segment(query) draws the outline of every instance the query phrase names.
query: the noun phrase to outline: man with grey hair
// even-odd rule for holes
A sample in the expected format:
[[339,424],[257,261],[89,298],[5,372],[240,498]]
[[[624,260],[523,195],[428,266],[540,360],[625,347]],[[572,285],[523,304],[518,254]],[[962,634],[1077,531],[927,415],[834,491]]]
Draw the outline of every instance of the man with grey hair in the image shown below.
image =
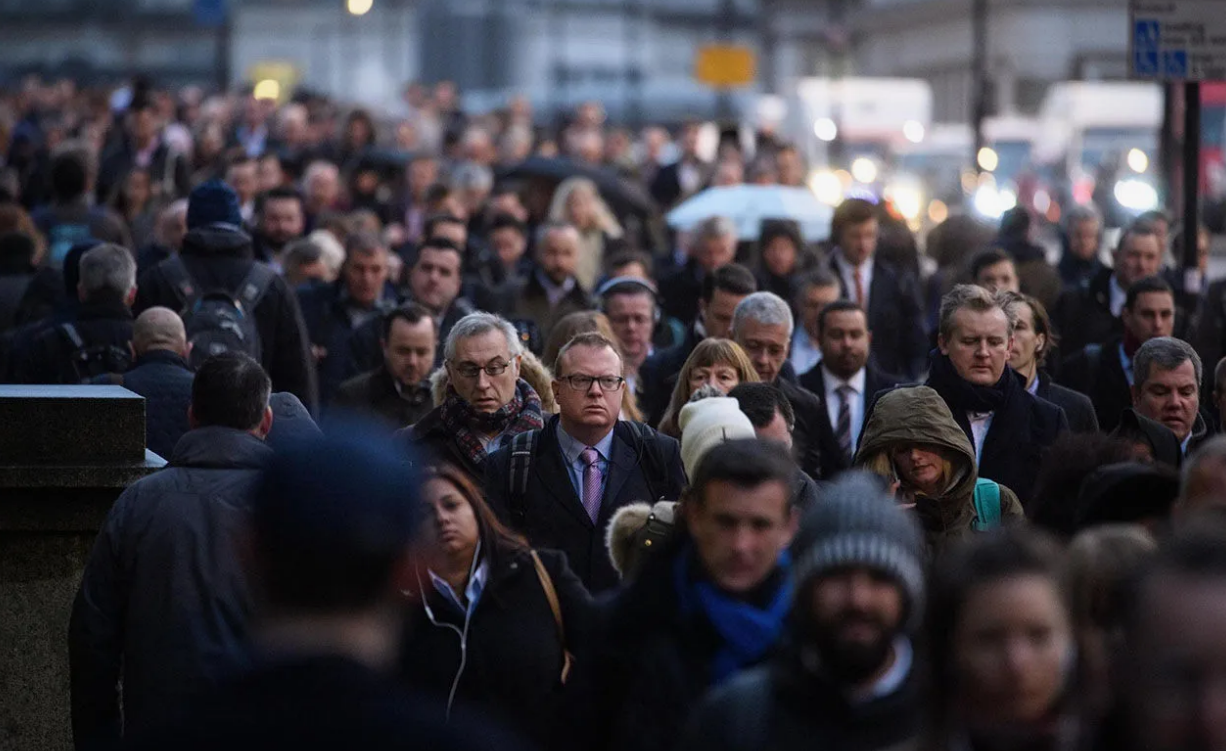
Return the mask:
[[1076,205],[1066,214],[1064,226],[1064,248],[1058,267],[1060,278],[1065,288],[1074,289],[1088,283],[1105,267],[1099,257],[1103,228],[1102,217],[1093,205]]
[[731,337],[748,355],[760,379],[764,382],[778,386],[792,406],[795,413],[795,427],[793,432],[794,454],[801,469],[816,478],[829,478],[847,467],[847,462],[830,425],[822,397],[803,388],[795,382],[795,374],[789,368],[784,378],[784,366],[788,358],[795,321],[788,303],[772,292],[756,292],[744,298],[737,306],[733,314]]
[[21,383],[60,384],[82,383],[102,374],[126,371],[131,362],[129,346],[132,339],[133,321],[131,307],[136,294],[136,263],[127,248],[112,244],[101,244],[81,255],[77,293],[81,304],[74,319],[47,329],[33,339],[27,352],[13,354],[15,379]]
[[1202,376],[1202,361],[1190,344],[1172,337],[1157,337],[1148,341],[1138,349],[1133,359],[1133,407],[1142,415],[1163,424],[1172,431],[1180,442],[1184,456],[1194,451],[1209,435],[1208,425],[1199,411],[1199,386]]
[[1070,427],[1062,409],[1027,392],[1021,378],[1006,366],[1013,346],[1014,321],[1001,296],[976,285],[958,285],[941,300],[938,351],[932,357],[927,385],[936,390],[973,446],[980,477],[990,479],[1011,489],[1025,505],[1030,499],[1044,449]]
[[501,293],[503,299],[497,307],[518,325],[529,330],[535,328],[540,334],[532,338],[543,344],[548,338],[555,324],[569,314],[591,309],[590,290],[585,289],[577,276],[581,246],[579,233],[573,225],[562,223],[549,223],[538,229],[535,247],[536,265],[535,271],[526,277],[512,280]]
[[735,260],[738,237],[735,224],[727,217],[715,216],[703,221],[691,231],[682,265],[671,274],[662,277],[659,286],[663,313],[687,324],[696,319],[703,290],[703,281],[706,275]]
[[479,485],[483,482],[486,456],[497,450],[503,438],[543,427],[544,423],[540,397],[528,382],[520,378],[523,347],[515,327],[504,318],[485,312],[475,312],[459,320],[448,334],[444,347],[444,364],[447,380],[446,393],[442,403],[418,422],[397,434],[416,458],[427,462],[446,461],[465,471]]

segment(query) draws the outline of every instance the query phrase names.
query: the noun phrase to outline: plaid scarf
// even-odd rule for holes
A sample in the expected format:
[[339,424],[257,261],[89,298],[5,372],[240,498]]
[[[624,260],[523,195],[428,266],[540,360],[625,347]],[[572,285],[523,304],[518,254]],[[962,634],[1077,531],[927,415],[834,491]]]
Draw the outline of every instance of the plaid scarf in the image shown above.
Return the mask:
[[513,435],[542,428],[544,423],[540,398],[533,388],[521,378],[517,383],[515,395],[511,401],[493,413],[476,413],[468,402],[462,399],[449,383],[441,408],[440,418],[443,425],[461,451],[477,469],[481,469],[488,453],[480,440],[480,434],[493,434],[495,438],[504,435]]

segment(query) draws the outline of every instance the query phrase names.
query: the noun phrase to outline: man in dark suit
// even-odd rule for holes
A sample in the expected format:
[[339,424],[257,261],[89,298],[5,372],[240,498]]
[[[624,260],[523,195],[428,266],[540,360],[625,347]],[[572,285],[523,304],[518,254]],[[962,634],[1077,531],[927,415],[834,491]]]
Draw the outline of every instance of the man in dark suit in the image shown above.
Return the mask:
[[919,287],[914,278],[875,257],[879,230],[875,205],[861,199],[847,199],[836,209],[832,222],[832,236],[837,243],[830,257],[830,268],[839,278],[843,297],[859,304],[867,313],[869,328],[878,334],[873,352],[874,362],[885,372],[896,373],[908,379],[917,379],[924,370],[929,341],[924,333]]
[[523,438],[506,443],[486,461],[486,495],[497,514],[534,546],[554,549],[565,553],[572,569],[593,593],[612,588],[620,582],[606,552],[604,531],[616,510],[634,501],[677,500],[686,483],[678,442],[642,426],[633,426],[618,419],[625,380],[615,343],[598,334],[583,334],[571,340],[558,354],[559,367],[552,385],[560,413],[534,434],[525,487],[515,485],[525,468],[512,458]]
[[760,379],[777,386],[792,405],[796,420],[794,431],[794,454],[801,469],[814,478],[827,479],[849,466],[831,429],[823,398],[797,384],[787,360],[794,327],[794,320],[788,303],[771,292],[757,292],[747,297],[738,305],[733,318],[732,337],[747,353]]
[[740,264],[730,263],[718,268],[704,278],[697,319],[688,327],[684,339],[675,346],[656,352],[646,359],[639,370],[639,405],[646,416],[649,425],[658,425],[666,410],[678,375],[694,348],[705,338],[728,338],[735,305],[758,288],[753,273]]
[[942,301],[937,353],[933,356],[927,385],[936,390],[949,407],[952,416],[970,440],[975,452],[980,476],[1012,489],[1024,506],[1030,501],[1045,448],[1070,428],[1062,409],[1027,392],[1021,378],[1006,365],[1013,345],[1011,324],[1000,296],[975,285],[957,285]]
[[698,122],[687,122],[683,127],[680,135],[681,155],[677,161],[660,169],[651,183],[650,190],[653,197],[662,208],[668,208],[702,189],[710,179],[712,166],[698,156],[698,146],[700,126]]
[[1103,344],[1088,344],[1066,361],[1061,371],[1061,382],[1067,387],[1090,397],[1101,429],[1109,433],[1119,424],[1122,411],[1133,406],[1133,356],[1141,345],[1153,338],[1172,335],[1175,318],[1174,292],[1161,277],[1153,276],[1138,281],[1129,288],[1120,318],[1123,330],[1122,336],[1112,338]]
[[840,299],[828,305],[819,315],[817,322],[822,359],[818,364],[799,378],[800,386],[824,398],[828,425],[835,437],[844,460],[850,465],[866,418],[868,401],[878,392],[896,386],[901,379],[883,372],[869,361],[873,335],[868,328],[866,314],[855,302]]
[[380,419],[396,430],[414,424],[433,408],[428,378],[436,358],[437,342],[437,325],[429,311],[416,303],[408,303],[389,312],[381,321],[381,343],[383,351],[383,364],[374,370],[346,381],[339,387],[334,404],[336,408],[370,415]]
[[703,221],[694,229],[686,250],[687,259],[682,266],[661,277],[659,285],[662,313],[688,325],[697,319],[706,276],[734,261],[738,239],[736,225],[726,217],[715,216]]
[[1067,290],[1060,295],[1053,312],[1053,322],[1065,352],[1074,353],[1091,344],[1101,345],[1122,333],[1121,316],[1129,288],[1142,279],[1156,275],[1160,272],[1164,250],[1158,234],[1151,225],[1135,224],[1123,231],[1114,254],[1114,269],[1103,268],[1084,286]]
[[536,246],[536,270],[528,276],[511,282],[503,292],[504,299],[500,307],[506,317],[518,326],[529,324],[539,332],[538,340],[542,348],[554,325],[568,314],[592,309],[590,294],[576,277],[580,252],[580,238],[578,232],[571,224],[548,224],[539,231]]

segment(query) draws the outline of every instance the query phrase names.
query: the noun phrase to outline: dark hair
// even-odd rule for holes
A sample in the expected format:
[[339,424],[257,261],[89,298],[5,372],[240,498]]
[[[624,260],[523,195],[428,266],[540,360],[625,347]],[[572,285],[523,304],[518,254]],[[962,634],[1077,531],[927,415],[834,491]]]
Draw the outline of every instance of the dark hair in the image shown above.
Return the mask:
[[561,378],[561,364],[568,353],[573,349],[580,347],[599,349],[609,348],[618,356],[619,361],[622,357],[620,347],[617,343],[598,332],[584,332],[576,335],[572,338],[559,349],[558,354],[552,366],[556,378]]
[[299,238],[288,243],[284,250],[282,258],[282,266],[287,271],[318,262],[323,256],[323,251],[319,244],[310,238]]
[[968,266],[969,277],[973,282],[977,282],[979,275],[984,269],[1006,262],[1014,264],[1013,258],[1003,250],[998,248],[992,248],[976,253],[970,260]]
[[235,156],[229,160],[226,166],[227,171],[232,168],[243,165],[256,165],[258,160],[244,153]]
[[771,482],[778,482],[788,489],[788,501],[790,505],[796,466],[791,458],[776,445],[756,439],[739,439],[721,443],[707,452],[700,461],[687,496],[687,502],[704,504],[706,490],[713,482],[727,482],[739,488],[748,489],[756,488]]
[[749,382],[739,384],[729,392],[728,396],[737,399],[740,409],[748,418],[754,427],[760,429],[770,424],[774,419],[776,412],[782,415],[789,429],[793,429],[795,422],[795,414],[792,404],[783,391],[773,384],[762,382]]
[[269,201],[280,200],[295,200],[301,209],[304,204],[302,195],[295,188],[288,186],[278,186],[263,192],[257,197],[254,209],[257,214],[262,213]]
[[855,302],[848,300],[840,299],[832,302],[824,306],[818,316],[817,323],[819,336],[824,333],[827,317],[831,314],[841,312],[858,312],[865,316],[866,328],[868,319],[863,309]]
[[1157,232],[1152,223],[1137,220],[1124,229],[1121,233],[1119,237],[1116,249],[1118,251],[1123,249],[1128,241],[1132,236],[1151,237],[1157,238]]
[[[1015,576],[1039,576],[1049,580],[1056,592],[1062,592],[1062,575],[1063,552],[1053,540],[1042,533],[1015,524],[969,537],[948,549],[936,562],[931,573],[926,610],[925,630],[930,663],[928,742],[923,748],[948,748],[950,739],[957,731],[958,718],[955,704],[960,690],[955,636],[969,598],[975,590]],[[1062,595],[1058,603],[1068,613],[1067,603]],[[1070,638],[1072,629],[1070,613]]]
[[423,228],[423,237],[428,238],[432,237],[436,228],[441,224],[456,224],[467,228],[466,222],[455,216],[450,214],[435,214],[428,217],[425,222]]
[[807,272],[801,277],[797,285],[797,295],[798,299],[802,296],[810,289],[816,287],[840,287],[839,279],[835,276],[833,272],[826,268],[818,267]]
[[423,200],[424,204],[429,205],[437,202],[445,198],[452,193],[452,189],[445,183],[437,182],[432,184],[426,189]]
[[60,150],[52,160],[50,171],[50,184],[53,197],[62,202],[74,199],[84,194],[87,189],[89,173],[89,158],[82,149],[73,147]]
[[1044,454],[1035,483],[1034,501],[1026,509],[1028,517],[1036,527],[1064,538],[1071,538],[1078,530],[1080,489],[1086,478],[1103,466],[1129,460],[1134,453],[1130,441],[1113,434],[1068,432],[1061,435]]
[[605,260],[605,269],[611,273],[615,269],[634,263],[640,264],[648,275],[653,274],[653,262],[651,257],[647,252],[631,249],[623,249],[610,254]]
[[873,203],[863,199],[855,198],[850,198],[843,201],[834,211],[831,226],[831,238],[836,244],[840,242],[843,231],[849,227],[867,222],[876,218],[877,214],[877,208]]
[[503,229],[513,229],[522,235],[527,236],[527,228],[526,224],[515,217],[508,214],[501,213],[494,216],[490,222],[487,231],[487,235]]
[[367,254],[387,250],[386,245],[377,235],[366,231],[356,231],[347,237],[344,244],[346,261],[356,254]]
[[423,306],[414,302],[407,302],[388,311],[383,317],[381,323],[381,339],[385,342],[389,339],[392,328],[396,320],[402,320],[411,325],[416,325],[424,320],[428,320],[437,328],[433,315]]
[[529,545],[526,539],[503,524],[492,510],[481,491],[472,481],[467,474],[450,463],[440,462],[426,466],[423,472],[422,484],[431,479],[440,479],[450,482],[468,502],[473,510],[478,529],[478,536],[484,551],[503,552],[511,552],[528,549]]
[[269,405],[271,382],[261,365],[249,356],[238,352],[223,352],[207,359],[196,372],[192,385],[191,409],[195,420],[200,426],[218,426],[250,431],[259,426]]
[[803,253],[806,247],[798,225],[794,220],[766,219],[761,222],[759,235],[757,243],[759,256],[774,238],[784,237],[791,241],[798,254]]
[[1159,293],[1169,293],[1174,298],[1173,288],[1162,278],[1156,275],[1141,279],[1133,283],[1127,290],[1124,307],[1132,311],[1137,300],[1142,294]]
[[421,259],[421,252],[428,249],[454,252],[463,260],[465,254],[463,249],[450,239],[439,237],[431,237],[427,236],[418,249],[417,258],[414,263]]
[[735,263],[730,263],[716,269],[714,272],[707,274],[703,281],[702,300],[708,303],[713,299],[716,290],[735,295],[746,296],[757,291],[758,287],[756,279],[751,271],[743,265]]
[[997,293],[1003,298],[1006,310],[1014,310],[1013,319],[1015,329],[1017,324],[1016,305],[1023,304],[1029,306],[1032,312],[1032,327],[1036,335],[1042,334],[1046,337],[1045,345],[1036,355],[1036,365],[1041,368],[1045,365],[1048,354],[1057,347],[1060,339],[1052,326],[1050,317],[1041,301],[1030,295],[1008,291],[1002,291]]

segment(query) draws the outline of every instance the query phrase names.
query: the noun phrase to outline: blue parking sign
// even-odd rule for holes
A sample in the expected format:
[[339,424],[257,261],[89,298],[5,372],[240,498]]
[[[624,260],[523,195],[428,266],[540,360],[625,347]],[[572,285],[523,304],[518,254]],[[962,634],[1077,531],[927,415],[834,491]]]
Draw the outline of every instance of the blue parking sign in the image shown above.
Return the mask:
[[1135,75],[1145,77],[1153,77],[1159,75],[1159,56],[1157,50],[1143,50],[1139,49],[1134,51],[1134,69]]
[[1160,45],[1160,25],[1157,20],[1143,19],[1137,19],[1134,25],[1134,50],[1157,50]]
[[1175,78],[1186,78],[1188,74],[1188,53],[1184,50],[1170,50],[1162,52],[1162,69],[1164,77]]

